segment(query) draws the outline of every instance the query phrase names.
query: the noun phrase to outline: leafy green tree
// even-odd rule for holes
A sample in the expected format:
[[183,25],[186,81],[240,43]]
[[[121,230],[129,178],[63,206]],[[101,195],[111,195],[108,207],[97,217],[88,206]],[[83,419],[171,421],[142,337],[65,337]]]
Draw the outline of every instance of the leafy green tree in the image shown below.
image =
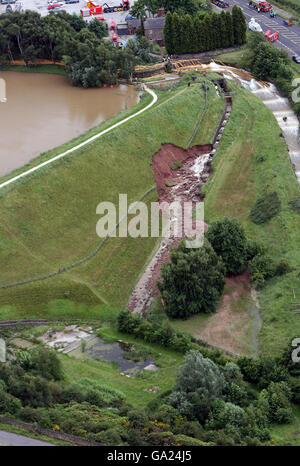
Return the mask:
[[164,43],[168,54],[173,54],[174,52],[173,33],[173,23],[172,14],[169,10],[166,15],[164,27]]
[[202,354],[196,350],[190,350],[185,357],[184,364],[179,368],[175,385],[169,399],[170,404],[178,410],[180,414],[188,417],[188,419],[197,419],[201,422],[205,422],[212,407],[212,401],[221,397],[225,386],[225,381],[222,373],[216,364],[208,358],[204,358]]
[[170,255],[171,262],[163,264],[161,272],[162,282],[158,282],[158,287],[165,305],[165,310],[168,316],[175,318],[187,318],[192,315],[204,312],[207,313],[215,311],[216,305],[222,292],[224,285],[224,267],[222,262],[217,256],[208,242],[205,242],[201,248],[193,249],[186,249],[182,243]]
[[225,380],[221,371],[215,363],[208,358],[204,358],[200,351],[194,350],[190,350],[185,357],[183,365],[178,370],[174,391],[179,391],[187,394],[197,392],[202,396],[214,398],[221,398],[224,387]]
[[181,19],[179,15],[175,12],[172,16],[172,20],[173,38],[173,47],[174,53],[178,54],[181,53]]
[[101,39],[107,36],[108,36],[108,31],[104,23],[96,18],[94,18],[89,22],[88,27],[88,29],[95,34],[95,36],[99,39]]
[[290,423],[293,418],[293,414],[290,402],[291,396],[291,391],[289,387],[285,382],[281,382],[277,383],[271,382],[267,389],[262,390],[259,396],[258,405],[263,407],[264,412],[266,412],[269,420],[271,422],[282,424]]
[[205,44],[206,46],[205,51],[212,50],[214,49],[215,45],[215,37],[214,33],[212,34],[211,35],[212,28],[211,15],[206,14],[204,17],[203,21],[203,25],[205,37]]
[[210,33],[211,41],[211,45],[213,49],[219,48],[222,46],[221,39],[221,29],[220,14],[213,12],[211,15],[211,29]]
[[239,429],[245,426],[247,422],[247,417],[246,413],[244,409],[232,403],[221,400],[216,400],[214,404],[214,408],[209,415],[208,420],[206,424],[206,428],[215,430],[218,429],[223,429],[229,426]]
[[228,45],[227,45],[228,47],[233,45],[234,43],[234,37],[233,26],[233,22],[231,13],[227,11],[225,14],[226,18],[226,29],[227,41],[226,41]]
[[243,228],[236,219],[223,218],[225,219],[213,222],[210,226],[206,235],[207,238],[217,255],[221,257],[226,269],[226,273],[235,275],[240,273],[245,269],[246,265],[247,243],[245,233]]
[[236,5],[234,5],[232,9],[233,30],[234,40],[234,44],[237,45],[241,45],[245,43],[246,41],[246,36],[247,26],[245,17],[241,9]]
[[132,7],[131,6],[130,12],[133,16],[141,20],[141,35],[144,35],[144,22],[147,17],[146,9],[147,9],[146,5],[145,0],[136,0]]

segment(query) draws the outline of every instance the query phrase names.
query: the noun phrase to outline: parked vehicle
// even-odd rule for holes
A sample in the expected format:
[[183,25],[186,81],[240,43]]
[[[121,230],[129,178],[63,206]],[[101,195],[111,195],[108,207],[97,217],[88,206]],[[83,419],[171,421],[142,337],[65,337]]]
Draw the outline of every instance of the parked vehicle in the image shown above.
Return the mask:
[[1,0],[1,3],[4,4],[13,4],[17,1],[15,0]]
[[277,40],[279,37],[279,33],[277,32],[273,33],[272,34],[270,29],[268,29],[264,34],[264,36],[270,41],[268,42],[273,42]]
[[110,6],[106,3],[103,4],[103,12],[106,13],[111,13],[121,11],[129,10],[130,8],[130,4],[129,0],[122,0],[122,4],[121,2],[118,6]]
[[223,0],[211,0],[212,3],[220,8],[228,8],[229,6],[228,2],[227,2]]
[[66,4],[79,3],[79,0],[65,0],[65,2]]
[[300,56],[298,55],[294,55],[293,54],[292,59],[295,63],[300,64]]
[[89,10],[91,16],[94,15],[98,15],[103,13],[103,11],[102,6],[94,4],[92,1],[88,1],[87,4],[87,6]]
[[269,2],[257,0],[250,0],[249,2],[249,6],[254,8],[258,10],[256,11],[270,12],[268,11],[272,10],[272,6]]
[[126,21],[137,19],[137,18],[129,14],[129,16],[128,14],[125,18],[125,22]]
[[54,4],[49,4],[48,6],[48,10],[60,9],[61,7],[61,5],[57,3],[52,3]]
[[261,32],[263,32],[263,31],[259,23],[257,22],[256,22],[255,18],[252,17],[248,24],[248,26],[249,30]]

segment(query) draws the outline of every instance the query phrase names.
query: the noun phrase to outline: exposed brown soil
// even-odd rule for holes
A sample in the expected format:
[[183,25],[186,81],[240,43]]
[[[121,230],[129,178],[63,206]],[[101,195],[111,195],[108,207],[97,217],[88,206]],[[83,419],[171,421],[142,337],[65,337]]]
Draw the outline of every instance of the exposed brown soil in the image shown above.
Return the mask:
[[257,350],[254,346],[253,335],[255,331],[253,327],[255,316],[253,312],[257,306],[251,295],[251,286],[249,274],[246,271],[238,276],[230,277],[226,277],[226,282],[225,291],[215,314],[208,318],[206,322],[202,328],[193,332],[194,336],[199,337],[210,344],[239,355],[250,355],[254,356]]
[[[202,146],[195,146],[188,150],[185,150],[171,144],[164,144],[158,152],[153,156],[151,167],[153,171],[159,197],[159,206],[164,218],[164,202],[171,203],[178,200],[181,204],[188,201],[195,203],[200,201],[200,194],[201,186],[207,179],[210,173],[211,159],[209,155],[212,149],[210,144]],[[159,293],[156,284],[160,279],[160,272],[163,263],[169,261],[170,248],[176,246],[185,235],[188,229],[194,229],[201,226],[194,220],[188,224],[182,220],[182,231],[180,236],[172,234],[168,237],[163,238],[158,249],[151,260],[141,278],[134,289],[128,304],[128,309],[135,313],[143,313],[150,304],[153,298]],[[173,170],[170,165],[177,161],[182,162],[182,167]],[[172,186],[167,186],[165,182],[169,182]],[[171,218],[176,220],[176,214]],[[204,231],[208,227],[204,224]]]
[[163,144],[158,152],[153,155],[152,162],[150,166],[154,173],[154,178],[156,183],[158,195],[164,197],[168,189],[165,184],[166,181],[170,181],[179,182],[178,177],[183,174],[183,169],[172,170],[170,166],[173,163],[177,161],[184,163],[184,167],[187,162],[193,162],[200,155],[208,153],[213,149],[211,144],[200,146],[194,146],[188,150],[185,150],[172,144]]

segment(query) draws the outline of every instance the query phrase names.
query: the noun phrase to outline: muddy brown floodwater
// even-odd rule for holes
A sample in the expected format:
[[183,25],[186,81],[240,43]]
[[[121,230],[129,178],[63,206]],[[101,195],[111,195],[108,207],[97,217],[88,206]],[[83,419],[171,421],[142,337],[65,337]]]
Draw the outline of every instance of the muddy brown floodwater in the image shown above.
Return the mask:
[[0,72],[0,78],[5,79],[7,103],[0,103],[0,133],[1,137],[0,152],[0,177],[25,164],[41,153],[63,144],[75,137],[126,109],[131,107],[139,101],[139,91],[137,87],[122,85],[114,88],[98,89],[85,89],[72,87],[67,77],[56,75],[10,72]]

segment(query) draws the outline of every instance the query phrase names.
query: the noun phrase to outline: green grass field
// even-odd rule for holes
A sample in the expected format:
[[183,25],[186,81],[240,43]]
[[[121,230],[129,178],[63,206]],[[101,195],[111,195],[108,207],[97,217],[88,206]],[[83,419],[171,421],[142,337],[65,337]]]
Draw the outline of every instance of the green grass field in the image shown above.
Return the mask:
[[[137,119],[129,122],[82,149],[12,186],[3,190],[0,209],[0,238],[1,284],[46,274],[84,257],[96,248],[100,241],[96,234],[96,224],[99,218],[96,214],[96,207],[102,201],[118,202],[119,193],[127,193],[129,203],[135,201],[155,183],[150,166],[153,154],[158,151],[162,143],[172,143],[185,148],[192,134],[204,103],[204,91],[198,82],[188,88],[184,82],[171,91],[159,91],[159,101],[153,108]],[[27,285],[0,290],[0,319],[40,316],[60,318],[78,317],[101,318],[102,312],[113,319],[119,309],[127,303],[130,293],[139,275],[152,252],[157,238],[113,238],[108,241],[93,259],[57,277]],[[71,147],[97,132],[98,127],[83,136],[34,160],[28,167],[33,166]],[[223,100],[215,96],[212,109],[214,121],[210,121],[212,135],[223,110]],[[104,123],[100,128],[104,128],[136,110],[131,109],[124,114]],[[157,200],[155,192],[147,197],[147,203]],[[150,98],[146,96],[140,107],[146,104]]]

